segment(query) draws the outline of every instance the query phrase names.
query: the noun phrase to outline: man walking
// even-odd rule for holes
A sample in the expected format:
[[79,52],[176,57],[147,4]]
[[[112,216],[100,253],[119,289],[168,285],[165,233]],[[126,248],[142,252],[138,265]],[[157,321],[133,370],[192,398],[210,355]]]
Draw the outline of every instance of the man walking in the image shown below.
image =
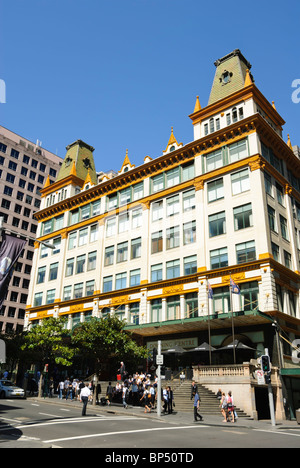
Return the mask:
[[195,393],[194,402],[194,422],[197,422],[197,418],[199,418],[200,421],[203,421],[203,417],[198,413],[198,411],[200,407],[200,397],[198,391]]
[[82,416],[86,416],[86,410],[88,401],[91,396],[91,392],[87,385],[84,387],[83,387],[80,393],[80,402],[82,402],[83,403]]

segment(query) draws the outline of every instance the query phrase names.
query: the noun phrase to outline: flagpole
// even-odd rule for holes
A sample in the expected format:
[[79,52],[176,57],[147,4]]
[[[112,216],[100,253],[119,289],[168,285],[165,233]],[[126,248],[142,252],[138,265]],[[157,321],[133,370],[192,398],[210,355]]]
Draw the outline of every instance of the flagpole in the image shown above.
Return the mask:
[[230,303],[232,322],[232,328],[233,346],[233,350],[234,364],[236,364],[236,358],[235,341],[235,336],[234,323],[233,308],[232,291],[232,287],[231,274],[230,276]]
[[208,282],[209,287],[208,290],[208,325],[209,343],[209,357],[210,365],[212,365],[212,361],[211,346],[211,336],[210,317],[210,310],[212,302],[212,291],[211,287]]

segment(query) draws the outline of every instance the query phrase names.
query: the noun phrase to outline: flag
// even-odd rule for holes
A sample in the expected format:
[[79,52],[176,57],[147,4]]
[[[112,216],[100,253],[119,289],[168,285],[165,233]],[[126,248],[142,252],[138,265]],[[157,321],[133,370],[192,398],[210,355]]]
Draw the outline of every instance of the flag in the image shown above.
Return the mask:
[[238,285],[236,284],[232,278],[230,278],[230,282],[231,290],[233,294],[240,294],[240,289]]
[[2,242],[0,248],[0,308],[2,307],[9,283],[12,275],[13,267],[16,262],[21,254],[27,241],[4,233],[2,235]]
[[208,285],[208,297],[209,299],[213,299],[213,290],[209,282]]

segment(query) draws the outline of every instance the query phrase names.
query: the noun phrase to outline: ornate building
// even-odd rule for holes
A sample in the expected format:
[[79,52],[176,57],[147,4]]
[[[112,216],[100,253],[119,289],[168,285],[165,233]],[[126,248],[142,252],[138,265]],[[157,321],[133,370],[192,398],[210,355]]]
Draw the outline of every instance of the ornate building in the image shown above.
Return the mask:
[[[274,330],[270,325],[275,318],[291,343],[300,335],[300,311],[299,296],[300,268],[299,259],[300,235],[300,160],[289,139],[287,143],[282,139],[283,118],[258,89],[250,72],[251,66],[238,49],[215,62],[216,70],[208,105],[202,108],[198,96],[191,116],[195,140],[186,144],[178,143],[172,130],[167,147],[160,157],[146,157],[143,164],[136,167],[131,163],[127,153],[119,173],[98,176],[95,170],[92,147],[80,140],[70,145],[56,182],[43,188],[41,209],[36,215],[39,224],[38,239],[55,245],[54,250],[36,243],[33,272],[26,314],[27,326],[47,317],[67,316],[69,329],[92,316],[100,317],[110,313],[126,319],[130,330],[152,350],[158,338],[162,340],[163,348],[179,343],[186,351],[207,340],[215,349],[230,344],[234,337],[261,353],[268,346],[274,363],[282,355],[291,363],[291,349],[285,341],[279,354],[274,346]],[[239,363],[245,357],[236,355],[234,359]],[[225,353],[217,358],[224,359]]]

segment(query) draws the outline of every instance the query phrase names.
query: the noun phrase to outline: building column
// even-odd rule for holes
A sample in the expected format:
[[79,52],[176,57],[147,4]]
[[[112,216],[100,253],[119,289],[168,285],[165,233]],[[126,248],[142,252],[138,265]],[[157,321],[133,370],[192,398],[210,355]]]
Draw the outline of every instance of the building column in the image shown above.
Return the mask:
[[180,295],[180,317],[182,320],[185,319],[185,297],[184,295]]

